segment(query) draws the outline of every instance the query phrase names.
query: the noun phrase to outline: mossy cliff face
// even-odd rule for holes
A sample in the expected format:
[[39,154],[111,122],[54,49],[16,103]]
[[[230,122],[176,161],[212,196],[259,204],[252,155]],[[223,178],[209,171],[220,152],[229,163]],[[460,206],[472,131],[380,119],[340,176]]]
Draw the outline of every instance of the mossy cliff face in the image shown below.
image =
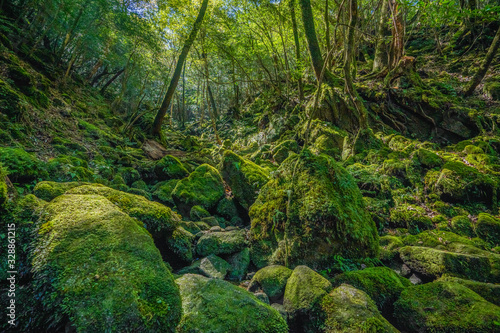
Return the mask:
[[228,332],[241,333],[288,333],[288,328],[286,322],[276,310],[260,301],[252,294],[228,282],[218,279],[212,279],[192,274],[187,274],[176,280],[183,300],[182,305],[184,314],[177,329],[178,333],[205,332],[224,333]]
[[221,174],[233,192],[235,198],[243,208],[248,209],[256,200],[260,188],[266,184],[269,179],[269,172],[265,169],[248,160],[241,157],[231,151],[225,151],[223,157],[221,169]]
[[183,215],[188,216],[191,208],[197,205],[207,210],[212,210],[223,197],[224,195],[224,186],[222,178],[217,170],[208,164],[203,164],[197,168],[186,178],[179,181],[172,192],[172,197],[178,209]]
[[250,210],[251,224],[252,260],[259,268],[271,263],[287,264],[293,266],[303,264],[313,267],[325,266],[336,254],[348,258],[358,258],[375,257],[378,253],[378,234],[374,223],[364,206],[363,198],[353,178],[330,157],[325,155],[315,156],[306,151],[298,155],[291,156],[283,162],[273,178],[262,188],[257,200]]
[[111,201],[100,195],[63,195],[53,200],[45,209],[45,222],[40,227],[34,245],[32,266],[35,277],[37,294],[44,305],[44,316],[54,330],[63,328],[68,321],[78,332],[129,332],[174,332],[182,312],[179,291],[170,272],[165,265],[148,232],[132,218],[118,209]]
[[452,282],[438,281],[408,288],[402,292],[400,299],[396,302],[394,314],[399,324],[405,331],[418,332],[475,332],[479,333],[498,332],[498,323],[500,319],[500,307],[488,302],[471,290],[462,285]]

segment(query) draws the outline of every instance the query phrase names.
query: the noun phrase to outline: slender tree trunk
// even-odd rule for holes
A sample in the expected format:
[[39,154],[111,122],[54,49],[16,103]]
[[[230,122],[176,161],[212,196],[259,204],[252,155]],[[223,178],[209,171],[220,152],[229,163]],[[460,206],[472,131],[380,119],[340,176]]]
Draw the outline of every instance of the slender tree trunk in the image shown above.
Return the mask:
[[391,69],[395,68],[402,57],[404,52],[404,30],[402,13],[399,7],[398,0],[389,0],[390,7],[392,16],[392,40],[390,48],[389,61],[390,70]]
[[325,52],[327,55],[331,48],[330,37],[330,33],[329,14],[329,1],[327,0],[325,0],[325,9],[324,13],[325,29],[325,36],[326,48],[326,52]]
[[472,95],[475,89],[483,79],[492,61],[495,56],[500,45],[500,26],[489,48],[485,58],[483,62],[478,70],[472,79],[469,86],[463,95],[468,96]]
[[301,102],[304,98],[302,78],[301,71],[302,71],[301,66],[301,62],[300,45],[297,26],[295,10],[295,0],[290,0],[289,5],[292,23],[292,27],[294,38],[295,49],[296,57],[296,63],[297,61],[296,69],[299,71],[298,76],[299,99]]
[[164,99],[160,108],[156,116],[153,124],[152,133],[153,136],[160,136],[162,122],[177,86],[183,66],[189,52],[190,47],[193,43],[200,28],[208,5],[208,0],[203,0],[198,16],[195,22],[192,30],[187,40],[186,40],[181,53],[178,60],[175,70],[168,89]]
[[388,52],[387,47],[387,43],[385,39],[388,34],[387,21],[389,17],[388,12],[388,0],[382,0],[382,6],[381,6],[379,23],[377,31],[377,42],[374,59],[373,66],[373,72],[377,72],[381,71],[387,67],[388,63],[388,58],[387,54]]
[[110,85],[125,71],[125,68],[123,68],[117,72],[110,80],[107,81],[105,85],[101,88],[100,93],[100,94],[104,94],[104,93],[109,86]]
[[57,53],[57,57],[60,61],[62,57],[66,48],[70,42],[81,18],[89,2],[85,2],[80,8],[76,18],[72,25],[70,29],[66,34],[65,38],[58,52]]

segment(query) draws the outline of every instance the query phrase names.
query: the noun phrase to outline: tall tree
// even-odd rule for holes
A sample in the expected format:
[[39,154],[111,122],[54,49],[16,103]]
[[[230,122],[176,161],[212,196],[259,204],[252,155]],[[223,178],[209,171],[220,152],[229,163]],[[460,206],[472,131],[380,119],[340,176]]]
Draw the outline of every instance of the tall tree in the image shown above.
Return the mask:
[[483,62],[478,70],[472,79],[467,89],[464,94],[466,96],[472,95],[476,87],[477,87],[484,77],[494,57],[495,56],[500,45],[500,26],[490,46]]
[[153,136],[160,136],[162,123],[167,111],[170,104],[178,83],[180,76],[182,72],[183,65],[186,59],[190,49],[195,39],[203,21],[208,4],[208,0],[203,0],[201,7],[195,22],[192,30],[189,36],[185,42],[180,55],[179,56],[174,73],[164,99],[156,116],[153,124],[152,133]]

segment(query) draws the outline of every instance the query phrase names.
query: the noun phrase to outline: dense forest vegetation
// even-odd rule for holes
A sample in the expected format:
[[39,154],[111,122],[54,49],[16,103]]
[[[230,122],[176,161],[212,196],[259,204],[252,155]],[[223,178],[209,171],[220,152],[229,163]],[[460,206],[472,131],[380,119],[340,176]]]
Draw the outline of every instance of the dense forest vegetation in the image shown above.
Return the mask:
[[0,278],[1,332],[187,332],[219,333],[392,332],[500,332],[500,0],[1,0],[0,7]]

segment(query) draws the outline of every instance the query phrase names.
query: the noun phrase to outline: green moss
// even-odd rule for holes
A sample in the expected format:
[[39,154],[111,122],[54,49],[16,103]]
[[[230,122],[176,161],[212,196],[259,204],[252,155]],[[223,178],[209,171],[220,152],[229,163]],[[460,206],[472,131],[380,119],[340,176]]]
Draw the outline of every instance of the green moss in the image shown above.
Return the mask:
[[265,169],[248,160],[245,159],[237,155],[231,151],[225,151],[223,157],[221,169],[222,176],[233,192],[235,198],[241,206],[247,209],[254,203],[261,187],[265,185],[269,179],[269,172]]
[[301,314],[311,311],[332,288],[332,284],[326,279],[311,269],[306,266],[297,266],[288,279],[285,289],[283,304],[290,317],[294,318]]
[[298,153],[299,151],[299,147],[296,141],[294,140],[285,140],[273,148],[272,152],[273,156],[273,158],[276,162],[280,164],[281,163],[289,156],[289,152]]
[[196,247],[196,251],[198,255],[202,256],[207,256],[211,254],[231,254],[242,250],[247,244],[244,231],[236,230],[224,232],[213,232],[205,233],[198,241]]
[[498,76],[490,79],[485,82],[484,87],[483,89],[487,96],[496,101],[500,100],[500,84],[498,81]]
[[403,290],[411,284],[408,280],[400,276],[391,269],[386,267],[371,267],[359,271],[347,272],[335,277],[335,285],[339,285],[345,283],[350,285],[367,293],[376,304],[379,310],[391,313],[390,309],[392,305],[397,299]]
[[491,270],[491,266],[487,257],[478,255],[472,255],[455,253],[417,246],[407,246],[399,250],[400,256],[404,263],[411,269],[425,276],[433,278],[439,277],[446,273],[456,276],[481,281],[488,281]]
[[178,180],[177,179],[173,179],[168,181],[158,183],[153,189],[153,198],[165,204],[173,206],[175,204],[172,197],[172,192],[175,187],[177,184]]
[[8,198],[7,185],[5,179],[7,175],[7,171],[3,168],[1,162],[0,164],[0,208],[5,203]]
[[417,157],[420,164],[426,168],[434,168],[442,166],[443,162],[443,159],[435,153],[429,150],[423,148],[419,148],[415,153]]
[[411,234],[416,234],[424,230],[433,228],[432,220],[426,213],[425,209],[419,206],[406,204],[402,204],[392,209],[390,213],[390,221],[392,226],[396,228],[407,228]]
[[10,178],[12,182],[29,182],[38,179],[47,177],[47,173],[42,162],[32,154],[26,152],[25,150],[17,148],[4,148],[0,147],[0,163],[8,170]]
[[55,330],[64,328],[67,321],[79,332],[111,331],[174,332],[181,315],[181,301],[178,290],[169,271],[165,265],[148,232],[104,197],[99,195],[62,195],[55,199],[46,207],[45,222],[39,230],[32,262],[37,294],[44,307],[43,315]]
[[378,234],[374,223],[364,205],[363,198],[353,178],[330,157],[325,155],[315,156],[307,151],[301,154],[289,157],[276,172],[276,177],[272,179],[262,188],[257,200],[249,211],[251,222],[251,240],[253,253],[267,253],[267,258],[259,258],[260,264],[287,264],[291,266],[306,264],[315,267],[328,266],[335,255],[340,255],[346,258],[376,257],[378,253]]
[[200,261],[199,267],[200,273],[210,278],[223,279],[225,278],[228,272],[231,268],[228,262],[219,257],[215,255],[211,254]]
[[475,202],[484,202],[496,208],[497,202],[497,189],[498,183],[495,179],[488,175],[481,173],[477,170],[460,162],[447,162],[440,172],[434,171],[429,171],[425,178],[426,185],[435,193],[441,196],[442,200],[450,202],[458,202],[462,203]]
[[364,332],[383,333],[388,332],[395,333],[399,332],[379,313],[375,304],[366,293],[351,286],[343,284],[324,297],[321,302],[321,308],[324,317],[324,321],[321,326],[321,332],[329,333],[340,332]]
[[267,295],[272,301],[279,298],[284,294],[286,285],[289,278],[292,274],[292,270],[283,266],[277,265],[272,265],[263,268],[257,271],[253,277],[248,288],[250,290],[258,289],[260,287]]
[[198,205],[207,210],[211,210],[224,197],[224,187],[222,178],[217,170],[208,164],[203,164],[197,168],[186,178],[179,181],[171,194],[176,205],[182,214],[187,215],[193,206]]
[[19,118],[25,109],[24,104],[25,102],[23,97],[9,86],[4,81],[0,80],[0,112],[10,117],[15,118]]
[[198,221],[202,219],[202,218],[209,217],[212,215],[203,208],[203,207],[196,205],[197,206],[193,206],[190,211],[190,216],[191,220],[196,221]]
[[453,218],[452,217],[451,223],[451,227],[452,231],[459,235],[465,236],[468,237],[475,237],[476,235],[473,229],[472,223],[468,217],[464,215],[460,215]]
[[130,185],[137,181],[139,181],[141,177],[140,176],[139,172],[134,168],[130,167],[122,167],[118,169],[117,173],[121,176],[123,180],[126,185]]
[[34,188],[34,194],[39,198],[46,201],[50,201],[59,196],[63,194],[70,189],[84,185],[89,185],[88,183],[76,182],[65,182],[61,183],[49,181],[44,181],[37,184]]
[[404,246],[402,241],[400,237],[387,235],[380,237],[380,254],[379,259],[384,262],[389,262],[393,260],[397,256],[399,256],[398,249]]
[[241,251],[234,254],[228,257],[227,260],[231,267],[229,272],[226,278],[233,281],[239,281],[243,280],[246,276],[250,262],[250,253],[249,248],[246,247]]
[[179,226],[171,234],[167,236],[167,246],[170,251],[179,259],[184,262],[191,262],[193,259],[193,243],[195,236],[190,232]]
[[186,274],[175,281],[179,286],[182,299],[183,317],[177,329],[178,333],[197,332],[222,332],[245,333],[288,333],[288,328],[286,322],[276,310],[260,301],[252,294],[228,282],[218,279],[209,279],[199,275]]
[[478,236],[482,239],[496,246],[500,243],[500,220],[490,215],[491,214],[481,213],[478,217],[477,224],[476,222],[475,230]]
[[489,302],[500,306],[500,285],[491,283],[486,283],[470,280],[463,279],[451,276],[445,275],[438,280],[439,281],[454,282],[462,285],[470,289],[482,297]]
[[238,211],[233,198],[223,198],[218,204],[217,206],[216,213],[228,220],[231,220],[235,218],[238,218]]
[[498,323],[500,319],[500,308],[488,302],[471,290],[457,283],[440,281],[408,288],[402,292],[400,299],[396,302],[394,315],[398,319],[398,323],[407,331],[418,332],[475,332],[482,333],[498,331]]
[[469,154],[483,154],[484,152],[481,148],[474,145],[467,145],[463,150],[464,153]]
[[173,179],[181,179],[187,177],[189,173],[182,163],[177,158],[170,155],[167,155],[157,162],[154,169],[156,175],[160,180]]
[[147,230],[153,234],[153,236],[160,235],[175,230],[178,226],[181,220],[180,216],[167,207],[155,202],[152,202],[141,196],[118,191],[111,188],[96,184],[92,185],[86,185],[74,188],[66,192],[69,194],[91,194],[102,195],[115,204],[122,210],[129,215],[136,218],[144,224]]

